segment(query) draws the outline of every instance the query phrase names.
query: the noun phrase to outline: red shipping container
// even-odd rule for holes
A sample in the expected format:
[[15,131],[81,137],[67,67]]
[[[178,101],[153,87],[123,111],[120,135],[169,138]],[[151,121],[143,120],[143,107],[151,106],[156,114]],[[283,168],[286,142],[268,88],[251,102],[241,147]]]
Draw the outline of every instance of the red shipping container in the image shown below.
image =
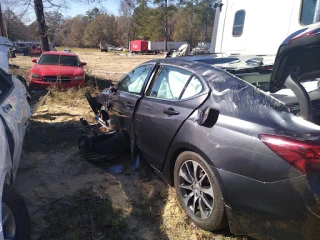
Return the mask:
[[147,52],[148,50],[148,42],[143,40],[133,40],[135,41],[130,41],[130,51],[133,52]]

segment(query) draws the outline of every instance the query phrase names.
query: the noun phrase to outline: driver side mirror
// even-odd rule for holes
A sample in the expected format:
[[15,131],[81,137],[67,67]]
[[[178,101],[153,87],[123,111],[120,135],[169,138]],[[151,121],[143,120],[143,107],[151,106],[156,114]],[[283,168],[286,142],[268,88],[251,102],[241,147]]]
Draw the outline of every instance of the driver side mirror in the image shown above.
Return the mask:
[[33,63],[37,63],[37,59],[35,58],[33,58],[32,61]]
[[82,67],[87,65],[87,63],[85,62],[81,62],[80,65]]

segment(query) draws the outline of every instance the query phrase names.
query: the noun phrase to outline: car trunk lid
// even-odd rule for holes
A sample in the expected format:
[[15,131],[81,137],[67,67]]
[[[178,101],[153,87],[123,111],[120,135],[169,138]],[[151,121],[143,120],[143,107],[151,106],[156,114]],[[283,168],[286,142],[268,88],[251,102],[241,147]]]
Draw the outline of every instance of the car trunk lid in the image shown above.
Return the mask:
[[275,61],[271,77],[270,84],[270,92],[274,93],[280,90],[286,85],[286,81],[289,75],[292,75],[299,82],[309,81],[320,77],[320,24],[319,23],[308,26],[308,27],[300,30],[290,35],[282,44],[279,48]]

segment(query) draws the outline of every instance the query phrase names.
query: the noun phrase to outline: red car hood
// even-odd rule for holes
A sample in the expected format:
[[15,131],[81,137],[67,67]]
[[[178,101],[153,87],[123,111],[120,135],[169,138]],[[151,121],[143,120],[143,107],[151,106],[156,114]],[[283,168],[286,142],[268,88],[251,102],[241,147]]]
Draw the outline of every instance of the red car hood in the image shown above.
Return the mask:
[[31,68],[30,72],[33,73],[43,76],[54,76],[58,75],[65,76],[75,76],[82,75],[84,72],[82,68],[80,67],[65,66],[53,65],[39,65],[37,64]]

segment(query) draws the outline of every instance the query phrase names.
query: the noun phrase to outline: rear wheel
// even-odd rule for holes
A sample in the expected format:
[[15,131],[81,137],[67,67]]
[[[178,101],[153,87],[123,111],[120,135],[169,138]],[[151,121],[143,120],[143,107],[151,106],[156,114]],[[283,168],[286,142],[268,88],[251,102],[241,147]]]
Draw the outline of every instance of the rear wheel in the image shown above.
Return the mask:
[[216,177],[211,169],[202,157],[196,153],[187,151],[180,154],[176,161],[174,169],[174,181],[175,187],[180,204],[194,223],[204,230],[211,231],[215,231],[220,229],[227,225],[227,218],[225,213],[223,197]]
[[10,185],[5,185],[3,190],[2,205],[2,223],[4,239],[7,240],[11,239],[20,240],[30,240],[30,223],[28,210],[23,199],[20,194],[18,194]]

